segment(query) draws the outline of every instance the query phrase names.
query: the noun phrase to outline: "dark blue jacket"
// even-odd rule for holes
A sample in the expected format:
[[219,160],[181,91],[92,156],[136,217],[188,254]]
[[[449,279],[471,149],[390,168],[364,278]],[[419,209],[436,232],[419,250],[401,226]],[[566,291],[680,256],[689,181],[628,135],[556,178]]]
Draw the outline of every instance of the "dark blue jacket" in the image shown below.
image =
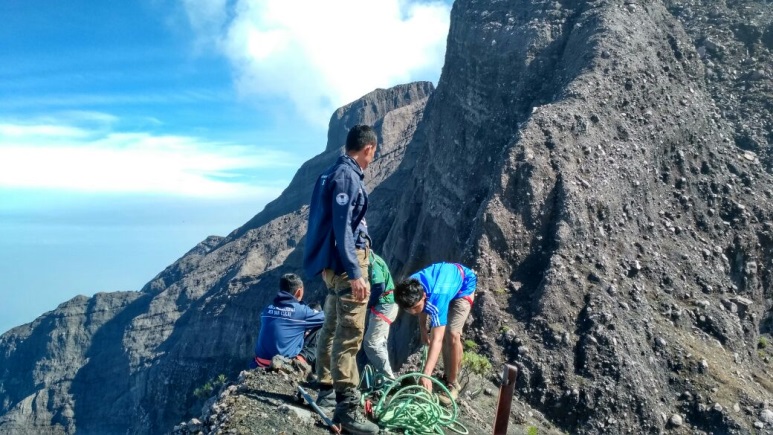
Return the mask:
[[368,198],[363,181],[364,175],[358,164],[349,155],[342,155],[333,166],[325,171],[317,180],[311,200],[309,211],[308,231],[306,238],[304,256],[304,269],[307,277],[314,277],[326,268],[332,269],[338,274],[346,272],[350,279],[356,279],[362,276],[355,249],[362,249],[366,247],[367,231],[365,216],[368,204]]
[[255,356],[263,359],[270,360],[276,355],[281,355],[287,358],[295,358],[303,348],[305,331],[321,326],[324,321],[324,313],[310,308],[304,303],[298,300],[290,293],[283,291],[279,291],[272,303],[261,312],[261,327],[254,351]]

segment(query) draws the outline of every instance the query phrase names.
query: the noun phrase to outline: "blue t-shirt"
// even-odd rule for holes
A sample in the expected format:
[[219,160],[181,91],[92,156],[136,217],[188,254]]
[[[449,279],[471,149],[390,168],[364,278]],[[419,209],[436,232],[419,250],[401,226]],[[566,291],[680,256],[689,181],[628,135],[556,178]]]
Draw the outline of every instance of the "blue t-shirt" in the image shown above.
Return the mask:
[[446,325],[449,305],[452,300],[472,295],[476,289],[477,277],[471,269],[455,263],[435,263],[417,272],[410,277],[418,280],[424,288],[427,297],[423,312],[429,315],[431,328]]

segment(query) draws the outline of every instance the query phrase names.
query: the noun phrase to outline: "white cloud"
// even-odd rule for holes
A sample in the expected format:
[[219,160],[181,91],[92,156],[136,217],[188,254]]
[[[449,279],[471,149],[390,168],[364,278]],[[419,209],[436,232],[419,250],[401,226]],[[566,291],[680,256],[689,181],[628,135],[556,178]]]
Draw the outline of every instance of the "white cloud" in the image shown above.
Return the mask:
[[[245,174],[253,176],[259,171],[287,167],[292,160],[283,151],[272,151],[235,144],[203,140],[197,137],[114,131],[102,125],[94,129],[81,126],[49,123],[27,124],[6,122],[0,124],[0,189],[43,189],[82,192],[136,193],[168,194],[201,197],[228,197],[258,195],[262,197],[279,193],[279,185],[257,186],[247,180]],[[111,115],[87,114],[76,114],[78,118],[98,119],[109,123],[115,121]]]
[[229,89],[225,90],[219,89],[195,88],[184,91],[148,92],[137,93],[131,92],[76,93],[21,95],[2,98],[3,111],[9,113],[16,111],[33,109],[37,110],[43,107],[62,110],[74,107],[100,106],[106,108],[113,108],[117,106],[127,106],[131,105],[138,106],[153,106],[179,104],[201,104],[227,102],[231,100],[233,91]]
[[101,112],[81,110],[70,110],[68,111],[57,113],[57,119],[61,119],[73,123],[86,123],[95,124],[110,125],[120,120],[117,116],[110,114]]
[[300,113],[316,124],[326,124],[333,110],[375,89],[415,80],[436,80],[441,70],[449,24],[450,6],[444,2],[412,2],[404,0],[335,0],[319,1],[297,0],[187,0],[185,4],[189,20],[196,31],[229,57],[235,67],[238,87],[243,93],[290,99]]
[[47,124],[34,125],[0,124],[0,137],[9,138],[25,138],[30,137],[45,138],[49,139],[53,137],[58,138],[66,137],[71,138],[87,136],[87,132],[75,127],[55,125],[45,125]]

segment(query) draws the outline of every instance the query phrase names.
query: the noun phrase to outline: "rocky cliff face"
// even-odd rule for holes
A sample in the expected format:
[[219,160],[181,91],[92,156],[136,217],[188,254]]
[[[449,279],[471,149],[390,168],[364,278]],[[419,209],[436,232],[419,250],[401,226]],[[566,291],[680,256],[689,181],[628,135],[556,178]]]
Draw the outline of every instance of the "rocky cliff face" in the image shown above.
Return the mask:
[[549,103],[537,102],[517,133],[518,140],[503,153],[504,164],[472,227],[475,239],[469,254],[487,274],[492,292],[479,306],[479,334],[499,336],[491,350],[505,349],[503,357],[521,362],[520,392],[529,401],[544,407],[565,428],[584,431],[661,430],[672,414],[680,414],[699,431],[750,430],[759,410],[734,411],[771,400],[770,377],[756,349],[770,297],[769,277],[756,265],[769,263],[770,179],[756,155],[736,146],[734,126],[719,115],[718,103],[707,86],[704,67],[691,38],[661,3],[633,4],[589,2],[564,11],[564,33],[553,31],[561,51],[542,52],[554,60],[554,85]]
[[[521,1],[499,2],[457,1],[454,6],[445,70],[418,133],[417,164],[408,178],[415,186],[404,194],[383,249],[408,271],[440,259],[461,259],[476,266],[483,283],[475,309],[474,335],[498,361],[514,361],[520,366],[519,395],[569,432],[656,432],[667,426],[687,423],[694,429],[717,432],[750,431],[772,394],[767,355],[757,352],[761,334],[770,334],[770,261],[771,177],[756,152],[766,153],[771,107],[755,96],[770,94],[769,53],[760,36],[752,44],[758,64],[754,85],[719,82],[705,64],[721,65],[717,71],[736,68],[701,52],[701,35],[689,34],[674,14],[676,3],[619,1]],[[733,4],[755,15],[754,26],[765,29],[773,17],[766,1]],[[715,15],[720,2],[691,2],[693,14]],[[729,52],[740,43],[729,28],[723,32]],[[751,131],[758,148],[744,146],[745,131]],[[703,32],[700,16],[693,16],[698,22],[689,31]]]
[[[437,90],[420,83],[373,93],[333,115],[328,150],[303,166],[281,198],[227,238],[209,238],[158,276],[140,294],[103,295],[102,311],[83,311],[92,300],[74,300],[29,325],[11,331],[0,338],[0,431],[33,430],[98,432],[167,430],[186,415],[196,414],[193,389],[220,373],[232,374],[245,364],[256,334],[255,320],[281,272],[299,271],[308,193],[317,174],[334,159],[345,128],[361,120],[378,125],[384,146],[368,177],[373,205],[368,217],[376,246],[399,277],[436,260],[463,261],[477,270],[481,284],[468,333],[496,363],[509,362],[519,366],[518,401],[543,413],[552,424],[570,433],[674,432],[746,433],[772,425],[773,378],[770,374],[773,240],[773,181],[771,177],[771,38],[773,10],[769,1],[669,0],[457,0],[454,5],[445,66]],[[396,327],[395,356],[400,360],[413,350],[407,321]],[[93,386],[116,383],[105,402]],[[311,282],[312,298],[322,295],[318,285]],[[53,349],[63,334],[61,352]]]

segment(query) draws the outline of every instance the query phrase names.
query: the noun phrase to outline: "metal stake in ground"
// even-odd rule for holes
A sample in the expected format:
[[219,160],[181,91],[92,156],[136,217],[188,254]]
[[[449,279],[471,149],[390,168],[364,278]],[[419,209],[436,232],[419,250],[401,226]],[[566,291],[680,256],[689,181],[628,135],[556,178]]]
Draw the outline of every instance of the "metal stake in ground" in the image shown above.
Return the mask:
[[500,388],[493,435],[506,435],[510,418],[510,413],[517,374],[517,368],[508,364],[503,365],[502,381]]
[[299,392],[306,401],[317,413],[321,417],[323,421],[333,433],[337,434],[341,434],[341,430],[340,426],[334,424],[333,422],[316,403],[314,400],[303,387],[299,385],[298,390]]

